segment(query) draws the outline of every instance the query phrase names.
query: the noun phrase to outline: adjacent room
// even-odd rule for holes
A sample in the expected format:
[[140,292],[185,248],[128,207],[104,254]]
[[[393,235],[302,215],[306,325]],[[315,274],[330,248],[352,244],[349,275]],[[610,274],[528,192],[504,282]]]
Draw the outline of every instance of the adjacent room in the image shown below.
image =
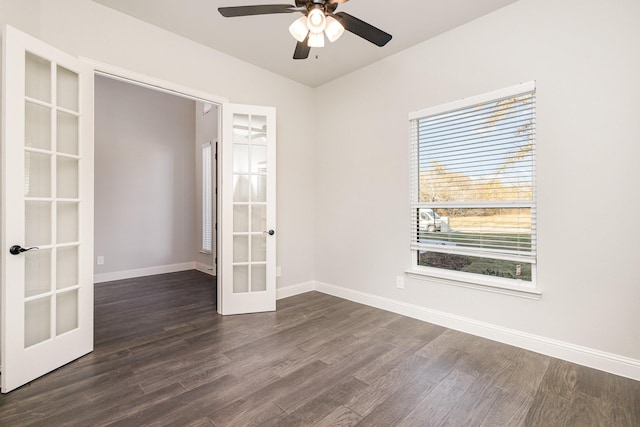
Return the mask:
[[215,148],[218,137],[217,120],[217,107],[197,101],[97,75],[95,82],[95,208],[95,283],[189,269],[195,269],[214,275],[215,251],[215,205],[209,202],[215,192]]
[[0,0],[2,35],[2,188],[0,425],[434,425],[640,426],[640,341],[638,337],[640,289],[635,269],[640,251],[639,200],[632,185],[640,180],[639,26],[640,4],[635,0],[460,0],[449,3],[365,0],[249,1]]

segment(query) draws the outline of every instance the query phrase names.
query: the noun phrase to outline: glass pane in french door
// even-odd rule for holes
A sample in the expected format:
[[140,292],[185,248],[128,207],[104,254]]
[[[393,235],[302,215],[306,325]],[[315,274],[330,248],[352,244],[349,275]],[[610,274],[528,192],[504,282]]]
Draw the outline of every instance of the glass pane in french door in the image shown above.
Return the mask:
[[51,89],[51,62],[34,54],[27,52],[25,56],[25,93],[26,97],[46,103],[51,103],[52,90]]
[[266,212],[267,148],[266,143],[267,121],[265,116],[259,115],[235,114],[233,118],[233,207],[234,220],[233,232],[234,251],[233,255],[234,293],[261,292],[266,291],[266,237]]
[[42,298],[33,299],[25,302],[25,321],[24,344],[25,348],[35,345],[51,338],[51,314],[52,304],[50,295]]
[[41,249],[24,253],[25,261],[25,290],[24,297],[27,298],[48,293],[52,291],[51,270],[51,261],[52,253],[51,249]]
[[57,67],[56,80],[57,91],[56,92],[56,105],[74,112],[79,112],[79,85],[78,74],[72,71],[58,65]]
[[25,104],[25,145],[29,147],[51,151],[51,139],[50,135],[51,123],[51,109],[43,105],[27,101]]
[[53,339],[57,336],[78,328],[79,297],[79,264],[78,260],[79,242],[79,165],[82,160],[78,142],[79,100],[79,80],[77,74],[46,59],[28,52],[25,56],[25,89],[24,194],[25,246],[33,249],[24,253],[24,273],[25,283],[24,302],[25,348]]
[[56,319],[56,335],[60,335],[75,329],[78,327],[78,290],[75,289],[68,292],[58,293],[56,301],[57,316]]

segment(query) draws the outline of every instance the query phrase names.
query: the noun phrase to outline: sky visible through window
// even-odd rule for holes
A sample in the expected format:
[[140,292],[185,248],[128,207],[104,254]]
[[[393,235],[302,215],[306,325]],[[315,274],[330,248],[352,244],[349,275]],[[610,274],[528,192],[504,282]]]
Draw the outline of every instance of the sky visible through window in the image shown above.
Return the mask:
[[[493,184],[515,189],[529,188],[533,187],[533,144],[534,124],[533,95],[529,93],[520,96],[512,97],[421,119],[418,124],[419,166],[420,173],[433,185],[444,181],[457,182],[466,189],[467,196],[471,193],[475,193],[473,186]],[[530,198],[530,192],[514,191],[508,198],[512,200],[521,199],[525,193]],[[472,199],[481,200],[486,198],[476,194]],[[436,195],[432,194],[427,201],[435,201]]]

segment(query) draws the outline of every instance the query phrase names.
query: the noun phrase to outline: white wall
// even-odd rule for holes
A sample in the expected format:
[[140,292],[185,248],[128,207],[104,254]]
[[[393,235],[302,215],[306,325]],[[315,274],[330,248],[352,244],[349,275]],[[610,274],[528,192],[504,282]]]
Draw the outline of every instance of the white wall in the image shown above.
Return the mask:
[[[635,359],[640,366],[638,255],[640,251],[639,191],[640,125],[640,24],[640,3],[636,0],[524,0],[316,89],[318,123],[331,124],[317,127],[315,159],[316,279],[325,283],[514,330]],[[395,278],[409,268],[409,231],[408,112],[532,80],[537,80],[538,256],[538,281],[544,295],[537,301],[407,278],[405,290],[395,288]],[[605,227],[595,226],[594,215],[601,215],[608,221]]]
[[40,29],[40,6],[41,0],[22,0],[18,1],[12,0],[0,0],[0,25],[9,24],[36,37],[39,37]]
[[313,126],[312,114],[303,114],[312,110],[312,89],[267,71],[132,18],[88,0],[28,0],[23,8],[13,0],[0,0],[0,10],[8,12],[0,18],[0,23],[8,23],[74,55],[85,57],[201,91],[226,98],[235,103],[273,106],[277,108],[277,227],[278,237],[277,262],[282,268],[282,276],[278,280],[279,287],[311,281],[314,276],[313,221],[314,215],[310,207],[313,203],[313,172],[312,168],[313,138],[309,131]]
[[102,77],[95,78],[95,256],[104,256],[105,265],[95,265],[95,274],[102,274],[184,263],[194,261],[194,243],[199,240],[196,229],[195,126],[195,102],[190,100]]

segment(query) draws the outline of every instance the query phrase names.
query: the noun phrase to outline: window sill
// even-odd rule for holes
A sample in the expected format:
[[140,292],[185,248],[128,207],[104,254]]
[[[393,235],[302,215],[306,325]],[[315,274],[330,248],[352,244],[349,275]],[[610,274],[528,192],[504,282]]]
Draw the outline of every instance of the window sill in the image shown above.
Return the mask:
[[200,254],[211,255],[212,253],[212,251],[202,250],[199,251]]
[[409,277],[420,280],[425,280],[440,284],[457,286],[467,288],[530,299],[539,300],[543,293],[533,284],[514,285],[510,283],[505,283],[508,279],[503,279],[488,277],[475,277],[478,275],[472,275],[464,273],[452,272],[444,272],[440,270],[426,267],[414,267],[404,272]]

